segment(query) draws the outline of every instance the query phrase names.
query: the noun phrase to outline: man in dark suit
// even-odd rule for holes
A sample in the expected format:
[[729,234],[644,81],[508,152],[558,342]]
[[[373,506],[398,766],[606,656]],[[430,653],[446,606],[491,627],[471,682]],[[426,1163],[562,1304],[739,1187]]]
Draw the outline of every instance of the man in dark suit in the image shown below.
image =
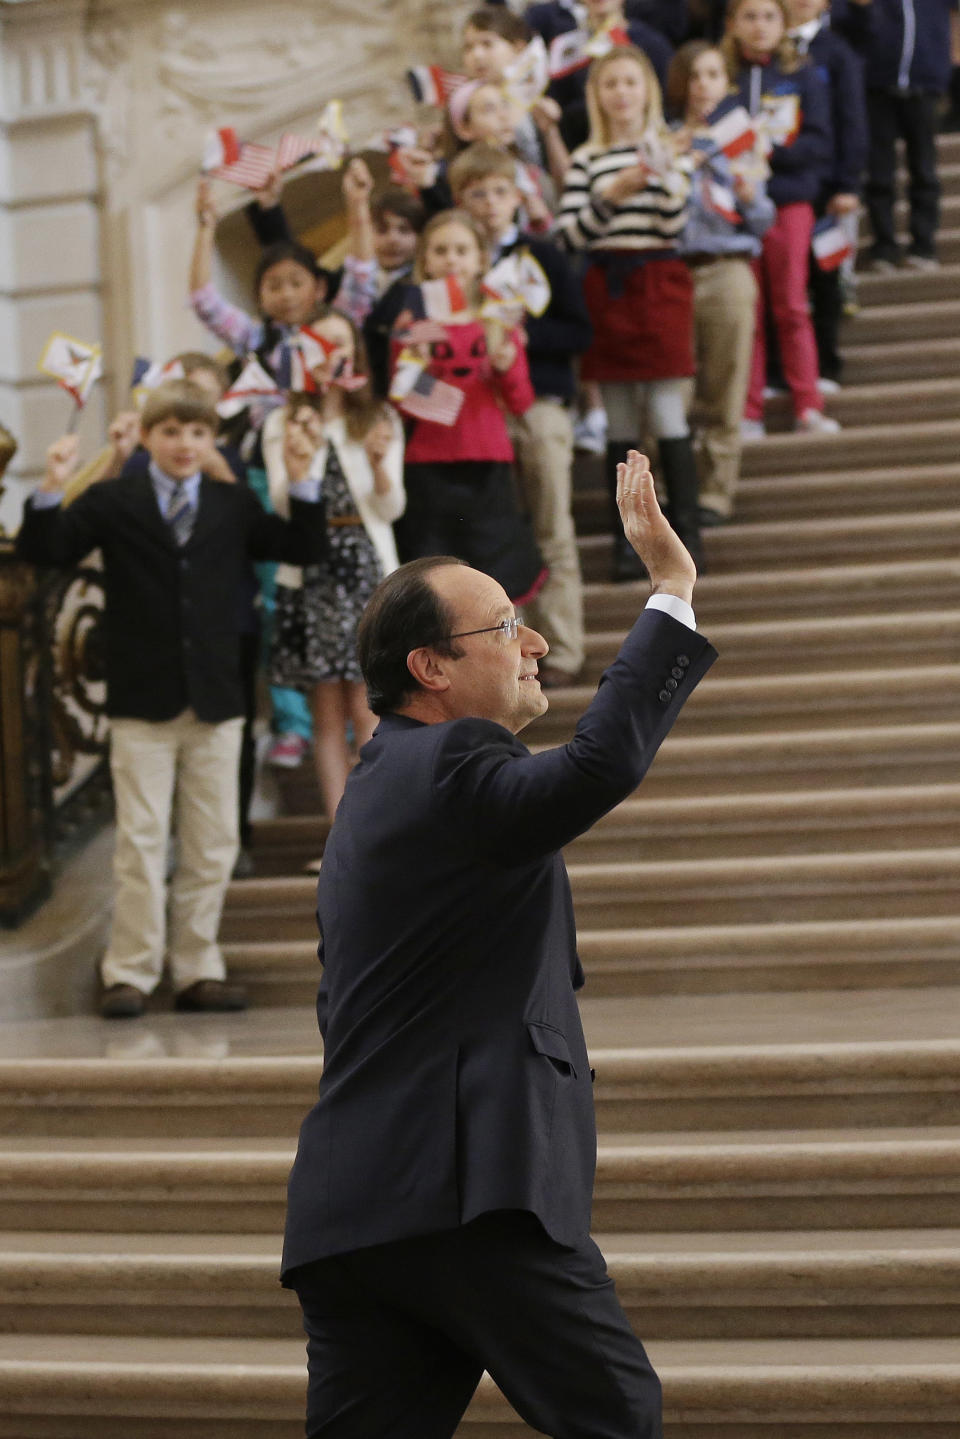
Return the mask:
[[[228,983],[217,936],[221,907],[238,847],[238,766],[243,707],[240,667],[241,590],[250,559],[280,559],[303,565],[322,557],[326,533],[317,482],[306,478],[316,443],[303,423],[288,427],[288,473],[301,484],[291,486],[291,521],[266,514],[249,488],[212,479],[202,469],[213,452],[217,415],[209,394],[187,380],[164,385],[150,395],[142,414],[142,441],[151,458],[147,472],[94,484],[69,505],[60,503],[77,461],[77,437],[66,436],[49,448],[45,479],[27,505],[17,543],[18,557],[43,565],[73,565],[98,546],[103,556],[105,602],[102,630],[117,828],[114,868],[116,893],[110,943],[101,965],[101,1015],[128,1019],[143,1013],[146,997],[159,983],[167,954],[179,1010],[232,1010],[246,1006],[242,987]],[[168,922],[165,882],[167,843],[174,793],[177,801],[178,862],[170,887]]]
[[364,615],[358,644],[370,702],[382,721],[348,782],[325,853],[317,897],[324,972],[317,1005],[326,1058],[319,1100],[304,1122],[290,1184],[282,1279],[302,1301],[310,1367],[307,1434],[318,1439],[450,1439],[485,1368],[525,1420],[559,1439],[658,1439],[662,1432],[659,1383],[616,1298],[601,1255],[589,1237],[596,1142],[589,1063],[574,991],[582,984],[570,891],[560,849],[635,790],[686,698],[716,656],[692,625],[693,562],[659,511],[647,461],[632,450],[619,475],[618,499],[627,535],[646,565],[655,589],[567,746],[532,755],[514,736],[548,707],[536,677],[546,642],[519,621],[505,592],[491,578],[447,558],[416,560],[383,581]]

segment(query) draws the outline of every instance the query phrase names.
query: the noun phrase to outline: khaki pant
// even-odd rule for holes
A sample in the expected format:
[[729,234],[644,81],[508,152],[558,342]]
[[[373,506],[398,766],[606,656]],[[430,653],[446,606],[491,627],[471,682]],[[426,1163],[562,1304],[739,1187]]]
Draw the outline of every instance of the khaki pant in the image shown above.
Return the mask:
[[750,376],[758,288],[749,261],[729,257],[693,268],[695,343],[697,366],[694,410],[700,478],[700,504],[730,517],[739,477],[742,442],[740,429]]
[[[166,723],[116,718],[111,725],[111,769],[116,803],[117,833],[114,863],[116,894],[110,942],[102,963],[103,984],[129,983],[149,994],[161,979],[165,952],[169,957],[172,982],[177,992],[202,979],[224,979],[226,969],[217,941],[223,899],[238,849],[238,764],[243,720],[239,717],[216,724],[201,723],[189,709]],[[167,898],[165,878],[168,838],[175,796],[178,858]]]
[[584,663],[583,587],[571,508],[573,440],[570,412],[557,402],[540,398],[523,416],[507,416],[509,432],[515,451],[518,478],[540,550],[550,570],[549,578],[535,600],[525,607],[525,619],[543,634],[550,647],[548,663],[566,674],[574,675]]

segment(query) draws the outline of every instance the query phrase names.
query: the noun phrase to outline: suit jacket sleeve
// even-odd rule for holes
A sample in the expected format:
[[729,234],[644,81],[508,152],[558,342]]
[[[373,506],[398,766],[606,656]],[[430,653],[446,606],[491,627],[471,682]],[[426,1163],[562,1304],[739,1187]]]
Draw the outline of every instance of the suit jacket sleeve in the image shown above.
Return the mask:
[[243,493],[248,553],[252,560],[277,560],[300,566],[316,564],[325,556],[327,535],[323,500],[311,502],[290,498],[290,520],[275,514],[267,514],[253,490],[245,489]]
[[62,504],[41,509],[35,507],[28,501],[24,509],[21,527],[16,539],[16,554],[18,558],[38,565],[55,566],[69,566],[80,561],[101,543],[105,535],[102,493],[98,486],[92,486],[67,507]]
[[705,638],[660,611],[646,610],[634,625],[613,665],[603,675],[596,697],[579,722],[572,740],[567,745],[533,755],[504,727],[485,720],[461,720],[449,725],[437,755],[434,778],[440,803],[448,802],[453,816],[468,813],[478,849],[486,859],[512,865],[529,863],[563,847],[635,790],[690,693],[717,656]]

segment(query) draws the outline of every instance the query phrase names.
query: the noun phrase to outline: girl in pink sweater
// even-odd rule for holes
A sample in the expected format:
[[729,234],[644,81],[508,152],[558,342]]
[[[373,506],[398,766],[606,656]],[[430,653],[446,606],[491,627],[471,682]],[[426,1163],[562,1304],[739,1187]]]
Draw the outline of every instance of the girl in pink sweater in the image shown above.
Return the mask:
[[[393,398],[412,423],[406,449],[405,484],[408,507],[396,530],[400,561],[436,554],[455,555],[498,580],[516,605],[533,598],[547,577],[526,516],[519,510],[512,472],[514,456],[502,409],[520,415],[534,402],[522,331],[479,318],[481,279],[488,266],[486,240],[468,215],[448,210],[432,218],[421,235],[407,307],[398,321],[393,340]],[[412,389],[409,377],[424,365]]]

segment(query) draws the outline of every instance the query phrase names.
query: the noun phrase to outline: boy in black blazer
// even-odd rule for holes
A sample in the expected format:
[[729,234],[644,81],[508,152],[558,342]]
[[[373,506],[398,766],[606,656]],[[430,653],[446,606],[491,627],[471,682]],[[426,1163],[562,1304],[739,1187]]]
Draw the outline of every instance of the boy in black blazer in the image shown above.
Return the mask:
[[[167,952],[178,1008],[187,1011],[244,1009],[244,990],[226,982],[224,961],[217,940],[221,908],[237,850],[237,772],[243,708],[239,658],[240,585],[248,559],[313,563],[322,555],[326,527],[315,482],[305,480],[317,439],[302,423],[290,426],[286,460],[293,484],[290,522],[266,514],[249,488],[210,479],[203,467],[213,449],[218,417],[209,395],[187,380],[162,386],[147,399],[142,418],[142,442],[150,456],[149,473],[96,483],[67,507],[60,502],[77,463],[77,437],[65,436],[48,450],[45,478],[26,506],[16,550],[20,558],[43,565],[71,565],[99,546],[103,557],[105,595],[103,637],[117,826],[114,868],[116,895],[111,939],[101,965],[103,1017],[137,1017],[160,979]],[[165,876],[167,843],[174,797],[177,809],[178,860],[167,903]]]

